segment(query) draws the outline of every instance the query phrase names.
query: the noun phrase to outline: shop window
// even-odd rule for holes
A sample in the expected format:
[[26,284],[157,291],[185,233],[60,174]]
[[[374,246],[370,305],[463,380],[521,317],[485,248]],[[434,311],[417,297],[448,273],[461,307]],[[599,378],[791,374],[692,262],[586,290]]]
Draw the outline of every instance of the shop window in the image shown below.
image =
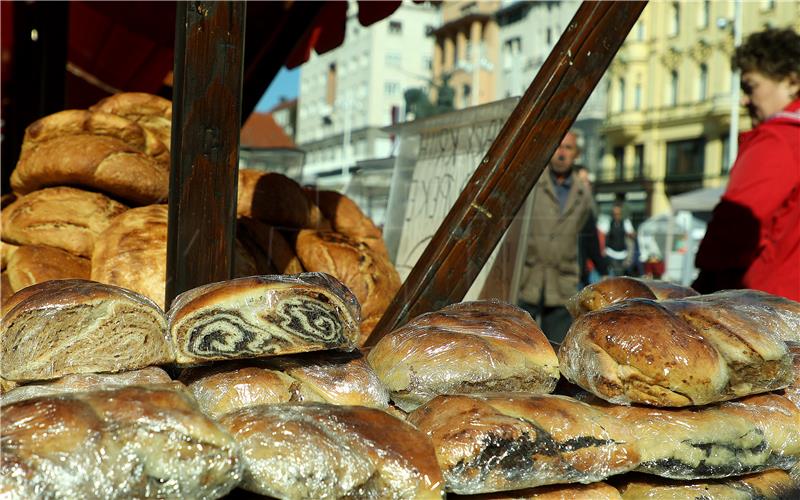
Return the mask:
[[388,30],[390,34],[402,34],[402,23],[399,21],[390,21],[388,26]]
[[703,175],[705,147],[705,139],[701,137],[696,139],[668,142],[667,145],[667,179],[672,178],[677,180],[702,178]]

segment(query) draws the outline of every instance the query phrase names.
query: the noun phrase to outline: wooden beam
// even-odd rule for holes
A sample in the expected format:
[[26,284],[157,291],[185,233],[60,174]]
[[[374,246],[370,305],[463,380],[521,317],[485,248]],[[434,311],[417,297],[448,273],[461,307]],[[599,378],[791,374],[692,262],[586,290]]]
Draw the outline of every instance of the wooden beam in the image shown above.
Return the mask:
[[367,342],[367,346],[372,346],[387,333],[419,315],[462,300],[471,285],[540,176],[559,143],[571,126],[645,6],[646,2],[584,2],[576,13],[451,210],[418,261]]
[[166,298],[167,309],[177,294],[200,285],[230,278],[233,266],[239,141],[241,117],[241,99],[246,3],[237,1],[195,1],[177,3],[174,79],[172,152],[169,203]]

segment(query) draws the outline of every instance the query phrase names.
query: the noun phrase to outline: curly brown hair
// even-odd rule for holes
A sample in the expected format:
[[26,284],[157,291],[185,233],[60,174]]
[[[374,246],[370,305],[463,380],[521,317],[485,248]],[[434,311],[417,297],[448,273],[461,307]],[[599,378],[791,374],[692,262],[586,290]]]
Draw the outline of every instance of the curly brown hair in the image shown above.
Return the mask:
[[748,36],[744,44],[737,48],[732,58],[732,65],[734,69],[738,69],[744,72],[757,71],[774,80],[780,81],[788,77],[800,78],[800,36],[791,28],[780,29],[770,28],[763,31],[754,33]]

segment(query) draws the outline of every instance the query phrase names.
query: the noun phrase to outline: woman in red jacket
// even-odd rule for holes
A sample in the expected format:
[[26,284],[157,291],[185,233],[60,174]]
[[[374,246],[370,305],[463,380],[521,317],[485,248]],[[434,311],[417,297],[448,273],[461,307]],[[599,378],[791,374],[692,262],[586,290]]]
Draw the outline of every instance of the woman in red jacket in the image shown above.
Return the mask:
[[800,36],[791,29],[771,29],[751,35],[741,47],[737,48],[732,61],[733,66],[741,70],[742,104],[747,108],[753,122],[753,129],[740,135],[738,155],[731,171],[728,186],[714,213],[695,260],[701,274],[693,285],[701,294],[731,288],[752,288],[800,301]]

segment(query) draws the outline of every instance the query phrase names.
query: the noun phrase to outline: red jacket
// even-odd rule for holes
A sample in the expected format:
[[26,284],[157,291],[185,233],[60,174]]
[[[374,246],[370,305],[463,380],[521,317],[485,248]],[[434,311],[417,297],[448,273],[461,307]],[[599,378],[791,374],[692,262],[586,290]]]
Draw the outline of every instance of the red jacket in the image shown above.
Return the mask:
[[751,130],[741,134],[739,140],[739,152],[731,172],[727,188],[714,213],[697,255],[696,264],[702,273],[694,285],[702,294],[725,288],[753,288],[800,301],[800,98]]

